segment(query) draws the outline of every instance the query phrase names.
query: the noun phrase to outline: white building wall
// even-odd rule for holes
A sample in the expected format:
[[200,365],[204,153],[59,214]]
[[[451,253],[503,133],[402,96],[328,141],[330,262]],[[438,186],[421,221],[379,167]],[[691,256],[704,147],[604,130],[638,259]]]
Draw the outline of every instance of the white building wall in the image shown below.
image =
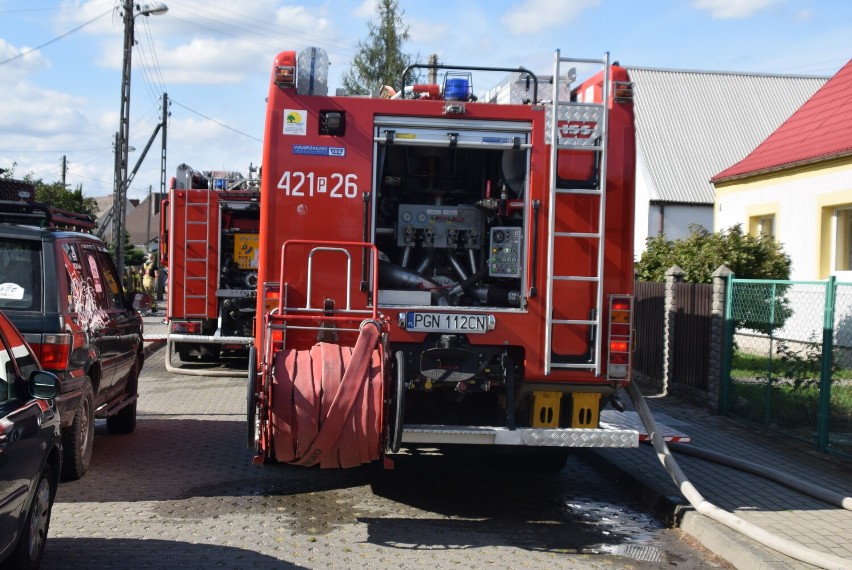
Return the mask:
[[740,223],[748,231],[749,217],[775,212],[774,230],[776,239],[782,243],[786,253],[792,257],[791,280],[820,280],[820,242],[822,235],[822,210],[824,206],[841,203],[845,200],[844,194],[852,192],[852,167],[835,168],[827,168],[735,186],[717,188],[714,232]]
[[646,239],[649,235],[656,235],[656,230],[653,234],[649,233],[649,204],[651,197],[651,190],[653,186],[643,155],[637,148],[636,165],[635,194],[634,243],[634,260],[638,260],[645,249]]

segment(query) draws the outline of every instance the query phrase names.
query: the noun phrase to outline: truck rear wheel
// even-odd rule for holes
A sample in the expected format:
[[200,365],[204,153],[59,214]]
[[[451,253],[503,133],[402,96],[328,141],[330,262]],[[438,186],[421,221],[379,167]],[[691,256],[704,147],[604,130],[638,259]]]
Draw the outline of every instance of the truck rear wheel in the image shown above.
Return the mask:
[[249,347],[248,368],[247,393],[246,399],[247,401],[247,447],[251,450],[255,450],[257,446],[256,440],[257,434],[257,428],[256,424],[257,418],[257,394],[256,390],[257,372],[257,351],[255,346]]
[[388,439],[387,444],[388,450],[392,453],[398,452],[400,447],[403,428],[404,416],[405,382],[406,373],[405,368],[405,354],[401,351],[394,352],[393,375],[386,422],[388,426]]

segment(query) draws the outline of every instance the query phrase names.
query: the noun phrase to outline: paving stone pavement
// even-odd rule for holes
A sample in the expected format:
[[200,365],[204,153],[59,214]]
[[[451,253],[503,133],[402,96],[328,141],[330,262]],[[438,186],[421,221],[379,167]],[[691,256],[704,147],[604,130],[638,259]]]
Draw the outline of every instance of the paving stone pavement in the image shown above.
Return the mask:
[[[852,568],[852,511],[828,504],[761,477],[675,452],[675,457],[684,473],[706,500],[768,531],[818,551],[844,558],[848,563],[837,567]],[[656,421],[677,429],[692,438],[691,445],[753,462],[852,498],[852,460],[819,452],[803,443],[744,424],[672,397],[648,397],[647,401]],[[647,503],[656,505],[661,513],[679,517],[679,527],[692,534],[705,546],[739,568],[806,569],[812,566],[771,550],[692,510],[677,505],[687,503],[680,496],[677,488],[665,471],[651,446],[642,444],[638,450],[597,450],[596,455],[607,464],[618,469],[622,476],[644,487]]]
[[278,465],[252,466],[245,444],[245,384],[240,379],[170,375],[164,370],[164,350],[152,350],[140,386],[137,430],[130,435],[110,435],[103,421],[97,424],[92,468],[82,480],[60,484],[43,569],[94,568],[536,568],[670,568],[674,562],[681,570],[725,566],[707,553],[697,554],[694,545],[643,511],[623,507],[630,499],[596,475],[590,492],[582,464],[574,461],[559,474],[467,469],[462,479],[454,469],[421,472],[422,461],[401,462],[398,471],[384,472],[376,465],[350,470],[318,470]]
[[[278,465],[252,466],[244,441],[244,387],[237,379],[170,376],[162,370],[162,376],[140,387],[139,419],[144,428],[127,436],[110,436],[98,422],[92,472],[80,481],[61,484],[43,568],[113,568],[117,566],[139,568],[281,568],[352,567],[390,568],[427,566],[431,568],[484,567],[569,567],[606,568],[631,566],[634,561],[595,554],[569,560],[559,550],[535,544],[539,528],[524,523],[506,533],[517,540],[507,540],[495,526],[426,514],[416,507],[363,489],[376,483],[375,467],[342,471],[310,471]],[[848,560],[852,569],[852,513],[759,477],[682,454],[675,455],[682,469],[705,499],[775,534]],[[852,460],[822,454],[801,443],[761,431],[672,397],[647,398],[655,419],[690,436],[694,446],[741,457],[852,497]],[[648,445],[637,450],[597,450],[592,454],[620,485],[631,484],[660,516],[673,518],[682,530],[737,568],[796,569],[813,568],[758,544],[690,509]],[[145,317],[146,369],[162,369],[166,328],[161,315]],[[241,456],[230,462],[212,461],[225,449],[246,449]],[[91,501],[92,485],[99,486],[98,501]],[[453,536],[464,529],[464,539],[454,544]],[[92,561],[93,549],[103,554]],[[187,393],[187,382],[196,386]]]

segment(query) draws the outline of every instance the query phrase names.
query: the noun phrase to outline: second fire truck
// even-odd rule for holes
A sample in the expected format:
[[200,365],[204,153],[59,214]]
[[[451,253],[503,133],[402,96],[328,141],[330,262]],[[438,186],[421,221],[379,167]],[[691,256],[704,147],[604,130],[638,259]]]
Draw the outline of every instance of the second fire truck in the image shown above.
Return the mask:
[[221,374],[213,371],[196,371],[175,365],[171,360],[175,354],[181,362],[216,361],[228,354],[244,354],[253,339],[253,327],[256,308],[259,216],[259,181],[252,166],[247,177],[235,171],[197,171],[182,163],[171,183],[161,222],[161,247],[160,263],[168,269],[168,289],[167,320],[169,325],[166,365],[171,372],[200,374],[207,376]]

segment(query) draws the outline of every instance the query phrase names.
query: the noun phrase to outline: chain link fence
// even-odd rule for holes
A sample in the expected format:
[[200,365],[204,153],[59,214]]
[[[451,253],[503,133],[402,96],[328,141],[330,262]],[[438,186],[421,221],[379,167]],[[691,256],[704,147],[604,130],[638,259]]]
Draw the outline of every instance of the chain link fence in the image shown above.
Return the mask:
[[838,283],[834,280],[815,282],[744,280],[731,278],[727,290],[726,317],[728,340],[720,401],[721,412],[759,424],[830,451],[852,456],[852,283]]

